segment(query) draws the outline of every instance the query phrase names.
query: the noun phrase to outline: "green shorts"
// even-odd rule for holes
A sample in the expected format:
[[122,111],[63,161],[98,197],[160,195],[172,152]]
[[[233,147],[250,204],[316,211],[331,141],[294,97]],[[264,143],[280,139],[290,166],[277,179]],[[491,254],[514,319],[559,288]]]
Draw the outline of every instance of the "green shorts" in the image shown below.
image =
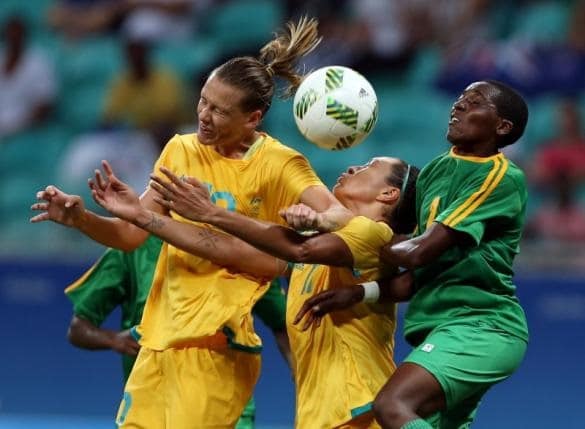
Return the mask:
[[255,404],[254,397],[252,397],[245,407],[234,429],[254,429],[255,425]]
[[446,410],[427,419],[435,428],[468,428],[473,419],[481,398],[490,387],[510,376],[518,367],[522,361],[528,344],[523,340],[499,329],[488,321],[462,319],[441,325],[431,331],[419,345],[403,361],[416,364],[426,369],[438,380],[444,392],[446,400]]

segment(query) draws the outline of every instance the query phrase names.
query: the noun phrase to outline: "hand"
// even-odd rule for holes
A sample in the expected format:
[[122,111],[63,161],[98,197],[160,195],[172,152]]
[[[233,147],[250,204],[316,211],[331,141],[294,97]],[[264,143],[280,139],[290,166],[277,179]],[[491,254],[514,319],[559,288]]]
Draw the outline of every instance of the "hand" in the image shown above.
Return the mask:
[[313,323],[320,327],[322,317],[327,314],[334,311],[344,310],[361,301],[364,295],[364,290],[362,286],[358,284],[353,286],[343,287],[322,292],[306,300],[294,319],[293,324],[298,325],[306,314],[307,317],[301,329],[305,332]]
[[48,220],[70,227],[77,227],[82,223],[85,210],[83,200],[78,195],[70,195],[63,192],[55,186],[50,185],[45,188],[45,190],[37,192],[36,196],[38,200],[43,202],[36,203],[31,206],[31,210],[43,212],[31,218],[29,222],[36,223]]
[[183,217],[194,221],[205,222],[209,219],[211,214],[216,207],[210,200],[209,192],[206,186],[194,177],[188,177],[181,179],[165,167],[161,167],[160,170],[169,180],[168,182],[157,176],[151,175],[152,182],[150,186],[158,195],[153,198],[157,203],[166,208],[175,212]]
[[300,203],[301,204],[296,204],[284,209],[279,212],[280,216],[285,219],[289,226],[298,231],[309,230],[318,230],[321,222],[320,214],[307,205]]
[[105,174],[105,178],[99,170],[95,170],[95,179],[90,179],[88,183],[91,190],[94,201],[113,215],[132,223],[142,209],[138,195],[133,190],[130,186],[118,179],[115,175],[110,165],[107,161],[102,161],[102,166]]
[[138,342],[134,339],[130,333],[130,330],[126,330],[124,331],[118,332],[112,337],[111,342],[111,349],[121,354],[124,354],[130,356],[136,356],[140,350],[140,346]]

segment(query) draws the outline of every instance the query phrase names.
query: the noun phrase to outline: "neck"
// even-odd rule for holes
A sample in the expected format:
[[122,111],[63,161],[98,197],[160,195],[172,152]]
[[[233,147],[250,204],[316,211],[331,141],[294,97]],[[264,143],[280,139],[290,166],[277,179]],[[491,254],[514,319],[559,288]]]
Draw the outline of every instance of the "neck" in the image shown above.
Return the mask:
[[366,217],[375,221],[385,221],[383,210],[383,206],[378,203],[365,203],[354,201],[344,201],[340,198],[340,202],[356,216],[362,216]]
[[458,155],[465,156],[486,157],[490,157],[499,153],[498,149],[495,145],[491,144],[475,144],[477,145],[469,144],[454,144],[454,152]]
[[215,145],[214,149],[221,155],[227,158],[236,159],[242,159],[246,154],[248,150],[256,141],[260,137],[260,133],[254,131],[251,135],[243,139],[238,141],[231,144],[223,144]]

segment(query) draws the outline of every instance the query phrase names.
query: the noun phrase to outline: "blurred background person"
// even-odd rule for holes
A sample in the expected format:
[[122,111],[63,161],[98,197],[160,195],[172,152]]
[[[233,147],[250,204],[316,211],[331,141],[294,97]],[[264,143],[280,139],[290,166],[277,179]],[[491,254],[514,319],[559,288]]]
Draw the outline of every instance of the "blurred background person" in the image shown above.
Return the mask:
[[54,105],[57,94],[57,83],[54,69],[49,59],[48,54],[41,49],[30,46],[27,39],[28,33],[26,22],[22,17],[15,15],[10,17],[3,23],[2,30],[3,45],[0,49],[0,57],[2,61],[0,71],[0,138],[15,133],[43,122],[47,119]]

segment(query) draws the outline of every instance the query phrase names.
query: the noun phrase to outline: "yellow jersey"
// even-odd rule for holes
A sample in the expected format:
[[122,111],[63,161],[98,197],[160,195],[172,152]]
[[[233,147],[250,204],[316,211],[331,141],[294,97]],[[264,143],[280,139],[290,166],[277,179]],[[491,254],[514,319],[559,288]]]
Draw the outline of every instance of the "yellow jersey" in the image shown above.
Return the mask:
[[319,328],[314,326],[303,332],[299,326],[292,325],[292,321],[306,299],[326,290],[352,285],[359,282],[375,280],[389,273],[379,260],[380,247],[389,242],[393,235],[391,228],[385,223],[359,216],[352,219],[346,226],[335,233],[345,242],[351,251],[354,261],[354,269],[319,265],[295,264],[290,282],[287,304],[287,327],[294,361],[296,392],[296,411],[295,426],[300,429],[328,429],[336,427],[371,410],[372,403],[379,390],[395,370],[393,358],[396,304],[372,304],[360,303],[347,310],[333,313],[324,317]]
[[[229,272],[224,268],[164,243],[157,264],[151,288],[138,332],[141,336],[141,345],[154,350],[162,350],[174,347],[205,346],[209,347],[227,338],[228,344],[238,349],[259,352],[261,348],[261,341],[254,331],[251,309],[267,289],[269,284],[248,276]],[[307,186],[323,185],[305,158],[299,153],[265,134],[249,149],[244,159],[231,159],[223,157],[212,147],[199,144],[196,134],[175,135],[165,147],[155,166],[154,174],[160,175],[159,167],[164,166],[179,176],[194,176],[207,185],[213,202],[226,208],[259,219],[281,222],[278,210],[296,203]],[[172,217],[183,222],[191,222],[172,212]]]

